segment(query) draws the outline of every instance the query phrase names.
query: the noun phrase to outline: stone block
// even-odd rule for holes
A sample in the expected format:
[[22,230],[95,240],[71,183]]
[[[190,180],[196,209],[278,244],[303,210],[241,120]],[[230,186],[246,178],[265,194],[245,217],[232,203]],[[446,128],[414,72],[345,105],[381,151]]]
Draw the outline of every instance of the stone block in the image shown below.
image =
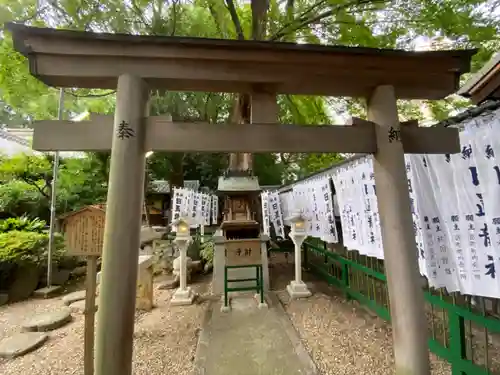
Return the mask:
[[136,309],[142,310],[149,311],[153,308],[153,273],[152,256],[139,256],[139,268],[137,284],[136,297]]
[[[63,285],[68,282],[69,279],[72,273],[72,271],[67,269],[54,269],[52,274],[51,277],[51,284],[54,285]],[[47,273],[44,273],[41,280],[43,284],[47,284]]]
[[312,294],[305,283],[301,282],[297,283],[296,281],[291,281],[289,285],[287,286],[287,290],[289,294],[292,299],[305,298],[310,297]]
[[34,291],[33,296],[36,298],[43,298],[41,299],[51,298],[57,295],[62,291],[62,287],[57,285],[51,285],[53,286],[41,288]]
[[39,269],[35,266],[18,267],[14,273],[14,280],[9,289],[8,293],[10,302],[15,302],[24,300],[31,296],[36,289],[38,285],[39,281]]
[[171,305],[176,306],[191,305],[193,302],[195,298],[195,294],[189,286],[185,290],[177,289],[173,296],[172,297],[171,301]]

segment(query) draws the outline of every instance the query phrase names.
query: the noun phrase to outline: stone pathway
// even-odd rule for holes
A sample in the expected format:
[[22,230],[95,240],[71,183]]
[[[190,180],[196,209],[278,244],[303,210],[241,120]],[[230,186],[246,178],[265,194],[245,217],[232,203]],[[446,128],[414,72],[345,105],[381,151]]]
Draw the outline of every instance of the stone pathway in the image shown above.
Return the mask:
[[62,300],[64,304],[68,306],[75,302],[83,300],[85,300],[86,296],[86,291],[84,290],[79,290],[81,291],[76,291],[68,294],[63,297]]
[[72,319],[71,313],[69,308],[65,307],[58,310],[45,312],[41,314],[35,314],[21,323],[21,332],[0,340],[0,357],[5,358],[13,358],[24,355],[39,348],[47,341],[49,335],[42,333],[57,329],[69,323]]
[[198,344],[195,363],[195,375],[316,375],[317,371],[313,362],[302,345],[300,340],[288,317],[274,294],[270,293],[267,299],[269,308],[258,309],[256,300],[250,297],[239,297],[231,300],[231,312],[221,312],[221,301],[213,302],[209,308]]
[[43,345],[48,338],[47,334],[39,332],[22,332],[10,337],[0,341],[0,357],[9,358],[14,358],[28,353],[38,348]]
[[27,319],[22,325],[22,330],[26,331],[39,332],[44,332],[53,330],[61,327],[70,322],[72,318],[71,316],[71,312],[69,308],[62,308],[61,310],[55,311],[47,312],[43,314],[39,314]]

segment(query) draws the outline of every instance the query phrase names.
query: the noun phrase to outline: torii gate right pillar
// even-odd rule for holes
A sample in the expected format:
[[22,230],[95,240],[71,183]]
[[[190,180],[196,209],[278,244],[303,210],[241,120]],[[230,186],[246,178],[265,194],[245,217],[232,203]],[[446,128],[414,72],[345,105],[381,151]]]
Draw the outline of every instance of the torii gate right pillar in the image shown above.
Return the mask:
[[383,245],[392,324],[396,375],[430,375],[429,355],[427,341],[427,326],[423,291],[419,284],[419,274],[416,243],[414,234],[403,147],[401,140],[396,98],[393,86],[378,86],[368,100],[368,119],[375,124],[377,151],[374,155],[374,171]]

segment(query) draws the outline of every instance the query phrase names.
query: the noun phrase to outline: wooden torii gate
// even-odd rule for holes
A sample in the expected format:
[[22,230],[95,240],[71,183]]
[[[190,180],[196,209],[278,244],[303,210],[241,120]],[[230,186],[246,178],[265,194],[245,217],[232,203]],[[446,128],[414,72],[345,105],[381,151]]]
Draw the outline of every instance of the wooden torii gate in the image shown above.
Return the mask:
[[[430,373],[423,294],[419,284],[419,274],[403,153],[455,153],[459,151],[458,130],[442,128],[420,128],[416,122],[400,124],[396,105],[397,99],[441,99],[457,90],[460,75],[469,71],[471,57],[476,51],[445,51],[419,52],[282,43],[108,34],[34,28],[10,23],[7,28],[13,35],[15,49],[28,57],[31,73],[47,84],[55,87],[118,88],[115,117],[97,116],[88,122],[42,121],[35,124],[33,148],[42,151],[111,150],[110,178],[107,205],[100,308],[99,308],[95,363],[97,375],[131,375],[135,291],[143,183],[146,151],[253,152],[340,152],[373,154],[392,320],[396,374],[426,375]],[[147,117],[149,90],[157,88],[179,91],[229,92],[251,94],[251,124],[228,125],[172,122],[160,117]],[[277,124],[277,94],[294,94],[361,97],[367,99],[367,121],[356,120],[348,126],[301,126]]]

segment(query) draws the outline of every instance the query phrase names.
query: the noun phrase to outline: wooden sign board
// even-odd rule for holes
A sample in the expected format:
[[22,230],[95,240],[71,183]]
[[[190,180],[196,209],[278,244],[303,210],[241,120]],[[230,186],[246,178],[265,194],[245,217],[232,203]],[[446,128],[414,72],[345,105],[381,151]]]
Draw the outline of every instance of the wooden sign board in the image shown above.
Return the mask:
[[63,229],[67,250],[66,254],[70,256],[101,256],[104,236],[105,211],[99,208],[93,206],[89,206],[79,211],[67,215],[63,220]]
[[226,266],[234,266],[247,265],[260,264],[262,263],[261,250],[261,239],[243,239],[241,240],[229,240],[225,242],[226,250]]

